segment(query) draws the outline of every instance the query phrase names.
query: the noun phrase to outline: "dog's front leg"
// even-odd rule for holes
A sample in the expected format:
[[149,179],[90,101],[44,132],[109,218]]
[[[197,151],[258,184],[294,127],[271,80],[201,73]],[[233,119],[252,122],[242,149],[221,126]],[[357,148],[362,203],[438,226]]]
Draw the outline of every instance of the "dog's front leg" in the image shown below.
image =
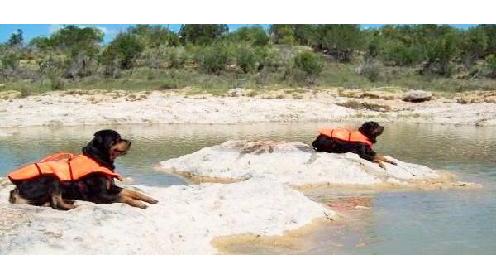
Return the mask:
[[158,203],[158,201],[152,198],[137,191],[132,190],[128,189],[122,189],[122,190],[119,195],[118,202],[125,203],[131,205],[131,206],[140,208],[144,209],[148,207],[149,206],[142,202],[143,201],[152,204]]
[[387,163],[389,163],[393,165],[397,165],[398,164],[394,161],[388,159],[381,155],[377,155],[373,157],[373,162],[377,163],[381,168],[385,169],[385,165],[384,162]]
[[142,209],[146,209],[148,206],[144,203],[141,201],[137,199],[134,199],[132,195],[130,190],[125,189],[124,188],[118,196],[117,202],[124,203],[130,205],[134,207],[137,207]]

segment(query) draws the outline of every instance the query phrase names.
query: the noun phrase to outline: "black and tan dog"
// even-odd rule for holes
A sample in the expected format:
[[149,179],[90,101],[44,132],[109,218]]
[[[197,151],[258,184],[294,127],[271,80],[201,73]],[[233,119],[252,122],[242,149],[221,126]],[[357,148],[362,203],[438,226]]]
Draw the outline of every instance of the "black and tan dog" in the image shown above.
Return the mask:
[[325,128],[320,130],[320,134],[312,143],[313,148],[318,152],[341,153],[351,152],[357,154],[362,158],[366,160],[378,163],[380,167],[385,168],[384,162],[396,165],[396,162],[388,159],[383,156],[376,153],[372,148],[373,144],[376,143],[377,139],[384,131],[384,127],[373,121],[364,123],[357,131],[352,131],[342,128]]
[[[114,130],[102,130],[95,133],[93,138],[82,150],[82,154],[73,156],[69,153],[59,153],[51,157],[56,157],[61,155],[70,154],[70,158],[60,159],[53,158],[35,163],[31,164],[9,174],[10,179],[17,187],[11,191],[9,201],[13,203],[25,203],[35,205],[49,205],[53,208],[66,210],[75,208],[74,200],[83,200],[98,203],[125,203],[135,207],[146,208],[147,206],[144,202],[152,204],[159,202],[137,191],[122,188],[114,184],[114,178],[119,177],[114,171],[114,161],[117,157],[125,155],[130,150],[131,142],[123,138]],[[62,179],[69,176],[70,178]]]

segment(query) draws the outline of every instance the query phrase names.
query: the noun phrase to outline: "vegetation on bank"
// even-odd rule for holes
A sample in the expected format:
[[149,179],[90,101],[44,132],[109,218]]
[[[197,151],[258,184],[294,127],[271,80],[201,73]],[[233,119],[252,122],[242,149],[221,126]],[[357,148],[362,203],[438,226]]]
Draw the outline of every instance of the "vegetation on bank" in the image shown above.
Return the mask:
[[24,94],[54,90],[75,88],[90,89],[121,89],[134,90],[173,89],[191,87],[212,92],[224,92],[231,88],[326,87],[365,88],[391,86],[452,92],[480,89],[489,90],[496,88],[496,25],[480,25],[464,30],[445,25],[386,25],[380,28],[363,30],[357,25],[272,25],[267,31],[260,26],[245,27],[229,32],[227,25],[184,25],[177,34],[163,26],[137,25],[119,34],[108,44],[103,44],[103,33],[96,28],[69,25],[46,37],[37,37],[28,42],[24,42],[22,29],[12,34],[8,41],[0,45],[0,91],[11,89],[19,90]]

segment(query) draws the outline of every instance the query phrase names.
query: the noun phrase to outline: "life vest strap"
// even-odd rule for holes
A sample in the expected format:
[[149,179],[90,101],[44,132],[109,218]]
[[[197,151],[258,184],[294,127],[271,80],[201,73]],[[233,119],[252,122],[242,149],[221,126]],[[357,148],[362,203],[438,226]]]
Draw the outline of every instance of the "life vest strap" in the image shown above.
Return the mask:
[[34,163],[34,164],[37,169],[39,173],[39,175],[42,175],[43,174],[41,170],[41,169],[37,163]]
[[72,158],[68,160],[68,162],[67,160],[68,166],[70,177],[71,180],[74,180],[73,169],[72,171],[71,160]]

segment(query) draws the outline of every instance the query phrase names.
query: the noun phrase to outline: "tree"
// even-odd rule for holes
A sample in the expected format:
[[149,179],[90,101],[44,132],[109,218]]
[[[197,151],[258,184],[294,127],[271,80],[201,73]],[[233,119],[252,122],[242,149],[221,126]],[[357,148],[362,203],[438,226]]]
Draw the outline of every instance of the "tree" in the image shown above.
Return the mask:
[[144,47],[135,35],[128,33],[121,33],[107,46],[102,55],[101,60],[102,63],[107,66],[113,66],[117,63],[121,69],[130,69],[134,66],[136,58],[139,56],[144,49]]
[[164,27],[159,25],[137,25],[134,27],[130,27],[128,30],[129,33],[137,36],[143,46],[145,46],[148,48],[155,48],[163,46],[179,46],[179,36],[175,33]]
[[241,46],[237,48],[236,53],[236,63],[242,70],[245,73],[254,72],[257,67],[257,63],[259,63],[259,58],[253,48],[245,46]]
[[227,48],[223,45],[218,43],[211,46],[207,46],[200,49],[195,58],[196,61],[204,72],[211,74],[220,74],[224,70],[229,58]]
[[496,54],[496,24],[484,24],[479,27],[486,34],[487,38],[487,44],[484,56],[492,54]]
[[425,59],[425,42],[422,36],[426,35],[420,30],[421,26],[407,25],[386,25],[380,29],[382,42],[380,43],[379,54],[386,63],[401,66],[406,66],[418,64]]
[[231,33],[229,36],[234,43],[245,42],[249,43],[254,46],[266,46],[269,42],[269,37],[266,32],[262,27],[258,26],[254,26],[250,27],[242,27]]
[[270,26],[269,33],[271,35],[272,39],[275,44],[292,45],[296,44],[296,40],[293,26],[288,24],[275,24]]
[[12,33],[7,43],[8,46],[13,47],[22,47],[24,41],[23,36],[23,31],[20,29],[16,29],[18,30],[14,33]]
[[482,28],[478,27],[472,27],[466,31],[461,33],[462,37],[461,45],[460,46],[462,57],[466,66],[470,66],[477,60],[483,57],[485,52],[488,45],[488,38],[486,34]]
[[458,39],[453,31],[449,29],[443,31],[443,33],[431,37],[426,43],[426,62],[423,68],[423,73],[433,73],[445,76],[448,76],[452,73],[450,68],[452,59],[457,55],[458,51]]
[[73,25],[69,25],[64,27],[56,32],[50,37],[51,45],[65,52],[71,56],[74,57],[79,54],[83,53],[91,57],[95,57],[98,53],[99,49],[99,45],[103,40],[103,32],[96,28],[90,27],[86,27],[82,28]]
[[291,27],[293,27],[295,40],[301,45],[305,45],[309,46],[313,45],[316,39],[317,34],[316,31],[317,31],[315,25],[303,24],[296,24]]
[[488,76],[492,78],[496,78],[496,55],[492,54],[493,55],[489,55],[486,59],[487,69],[488,67],[489,72]]
[[319,25],[316,30],[317,38],[315,43],[317,48],[334,57],[341,62],[350,62],[353,54],[357,50],[361,49],[363,46],[363,42],[359,25],[339,24],[335,24],[331,25]]
[[323,66],[319,56],[312,52],[306,51],[296,55],[293,60],[293,70],[294,70],[293,74],[297,77],[299,76],[299,73],[303,73],[305,80],[310,83],[314,82],[316,77],[322,72]]
[[219,39],[228,33],[228,26],[225,24],[186,24],[181,26],[179,33],[179,35],[185,44],[204,45],[208,45]]
[[29,46],[32,47],[34,47],[40,50],[45,51],[54,48],[52,40],[50,40],[50,38],[40,36],[34,38],[29,42]]

